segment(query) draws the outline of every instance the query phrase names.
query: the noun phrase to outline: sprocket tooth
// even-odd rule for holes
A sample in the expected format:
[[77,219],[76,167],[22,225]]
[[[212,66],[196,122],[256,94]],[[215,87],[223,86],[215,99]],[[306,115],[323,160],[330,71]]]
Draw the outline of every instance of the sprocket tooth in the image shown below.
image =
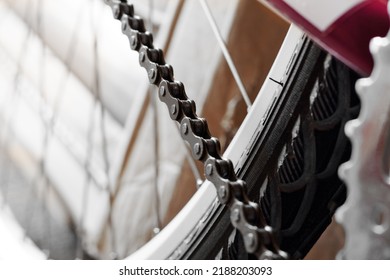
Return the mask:
[[357,93],[360,98],[365,98],[365,93],[370,86],[371,82],[371,79],[365,78],[361,78],[363,79],[360,79],[356,82],[355,87]]
[[347,136],[352,139],[354,135],[355,136],[356,136],[358,128],[360,127],[360,122],[357,120],[356,120],[348,122],[345,126],[344,131],[346,135]]
[[354,164],[350,161],[346,162],[344,164],[340,165],[338,172],[339,177],[344,180],[347,178],[352,167],[352,164]]
[[386,47],[387,49],[390,43],[387,37],[376,37],[372,39],[369,46],[370,51],[373,57],[375,63],[380,63],[377,61],[381,60],[386,59],[386,62],[390,62],[390,58],[386,57],[385,56],[384,58],[382,53],[387,52]]

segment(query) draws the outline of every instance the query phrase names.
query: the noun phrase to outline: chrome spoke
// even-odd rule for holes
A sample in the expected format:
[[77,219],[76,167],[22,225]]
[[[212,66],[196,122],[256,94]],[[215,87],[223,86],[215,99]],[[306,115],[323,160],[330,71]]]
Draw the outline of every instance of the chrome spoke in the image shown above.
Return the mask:
[[228,50],[223,38],[214,18],[208,5],[206,0],[199,0],[202,7],[209,23],[217,40],[221,50],[235,80],[242,96],[246,104],[248,112],[253,104],[252,103],[249,97],[244,85],[231,56]]

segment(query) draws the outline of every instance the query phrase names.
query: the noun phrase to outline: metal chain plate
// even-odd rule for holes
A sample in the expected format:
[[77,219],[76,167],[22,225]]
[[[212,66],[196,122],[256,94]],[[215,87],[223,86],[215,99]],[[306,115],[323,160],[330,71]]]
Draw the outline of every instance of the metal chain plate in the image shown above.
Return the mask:
[[114,18],[122,22],[122,32],[128,37],[131,49],[138,52],[140,65],[146,70],[150,83],[158,87],[159,97],[162,102],[166,104],[171,118],[179,123],[182,138],[190,145],[193,157],[203,163],[206,178],[214,184],[219,201],[230,208],[230,217],[232,225],[242,234],[247,252],[253,254],[260,259],[288,259],[287,254],[279,249],[273,229],[266,222],[258,204],[250,201],[246,191],[246,183],[242,180],[238,179],[234,171],[233,165],[230,160],[222,158],[218,139],[210,134],[206,120],[197,116],[195,103],[187,97],[183,84],[179,81],[174,80],[173,68],[165,62],[162,50],[153,47],[153,35],[146,30],[143,19],[134,14],[133,5],[128,4],[126,0],[103,0],[106,4],[110,6],[113,12]]

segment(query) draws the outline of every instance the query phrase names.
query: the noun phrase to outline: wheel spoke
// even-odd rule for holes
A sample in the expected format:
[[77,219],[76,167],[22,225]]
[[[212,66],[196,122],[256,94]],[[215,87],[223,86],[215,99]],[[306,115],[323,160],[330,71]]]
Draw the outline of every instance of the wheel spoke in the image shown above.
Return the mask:
[[220,31],[212,14],[206,0],[199,0],[205,13],[205,14],[217,40],[221,50],[230,69],[236,82],[242,96],[246,104],[248,112],[251,109],[252,103],[249,97],[244,85],[231,56],[228,50]]

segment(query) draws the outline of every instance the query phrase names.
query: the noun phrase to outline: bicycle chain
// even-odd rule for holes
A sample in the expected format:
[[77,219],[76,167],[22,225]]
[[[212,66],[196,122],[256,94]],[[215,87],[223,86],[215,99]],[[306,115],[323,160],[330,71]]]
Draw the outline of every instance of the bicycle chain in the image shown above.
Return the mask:
[[260,259],[287,259],[288,255],[279,249],[275,236],[274,230],[267,224],[258,204],[250,201],[247,194],[245,181],[237,178],[231,161],[221,157],[219,140],[210,134],[206,120],[197,116],[195,102],[187,97],[184,86],[180,81],[174,80],[173,69],[171,65],[166,64],[162,50],[154,48],[152,34],[146,30],[143,19],[134,14],[134,7],[125,0],[104,0],[105,3],[111,7],[114,18],[122,22],[122,32],[128,37],[131,49],[138,52],[140,65],[146,69],[150,83],[158,87],[159,99],[167,106],[171,119],[177,121],[180,125],[181,136],[191,147],[193,157],[203,163],[206,178],[214,184],[220,203],[228,206],[230,210],[230,217],[232,225],[242,234],[246,250]]

